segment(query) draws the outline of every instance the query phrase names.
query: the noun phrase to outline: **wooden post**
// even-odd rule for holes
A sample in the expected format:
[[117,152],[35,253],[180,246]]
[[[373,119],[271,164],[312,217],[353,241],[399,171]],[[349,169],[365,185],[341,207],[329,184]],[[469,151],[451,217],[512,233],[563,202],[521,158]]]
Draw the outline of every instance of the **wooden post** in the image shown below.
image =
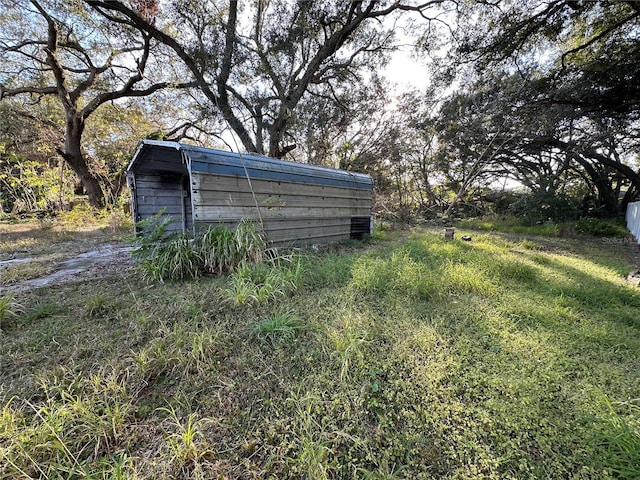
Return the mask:
[[444,238],[448,240],[453,240],[454,238],[454,228],[445,228]]

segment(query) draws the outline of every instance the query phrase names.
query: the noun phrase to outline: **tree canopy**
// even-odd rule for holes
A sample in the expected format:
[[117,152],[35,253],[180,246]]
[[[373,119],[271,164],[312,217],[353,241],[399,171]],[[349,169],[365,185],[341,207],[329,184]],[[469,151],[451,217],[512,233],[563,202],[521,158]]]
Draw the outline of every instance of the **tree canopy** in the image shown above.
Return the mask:
[[[346,84],[361,83],[366,75],[384,63],[387,51],[393,48],[393,29],[386,26],[384,19],[402,12],[423,13],[443,1],[433,0],[420,5],[398,2],[359,1],[349,2],[274,2],[260,1],[250,4],[235,2],[173,2],[168,7],[169,16],[161,22],[155,17],[145,18],[124,2],[87,0],[85,1],[111,21],[124,22],[141,30],[171,48],[185,64],[208,101],[210,110],[226,121],[247,150],[280,158],[295,147],[288,128],[299,104],[305,95],[325,95],[337,102],[336,92]],[[180,39],[172,33],[180,31]]]
[[[82,138],[88,121],[102,106],[124,98],[145,97],[170,85],[170,80],[160,80],[158,46],[146,32],[120,24],[101,22],[97,16],[80,5],[55,0],[41,1],[3,0],[0,13],[9,17],[2,22],[7,24],[0,39],[3,70],[0,79],[0,99],[23,96],[26,102],[38,102],[44,95],[57,98],[62,114],[60,123],[64,133],[64,144],[55,147],[57,151],[79,178],[87,193],[90,203],[95,206],[103,206],[105,193],[102,189],[98,171],[90,164]],[[151,72],[155,66],[156,80]]]
[[[17,145],[25,132],[18,126],[33,121],[52,154],[59,153],[82,182],[94,206],[119,192],[126,158],[112,140],[151,135],[210,144],[226,143],[230,148],[368,172],[374,176],[383,208],[450,216],[473,203],[472,212],[481,213],[490,192],[515,184],[528,195],[524,204],[548,211],[552,202],[560,213],[616,215],[640,195],[638,128],[640,120],[640,6],[637,2],[543,1],[516,2],[390,1],[251,2],[225,1],[86,0],[75,2],[52,0],[1,0],[2,20],[0,74],[0,103],[15,119],[2,132],[5,145]],[[415,81],[415,91],[401,92],[384,79],[383,70],[402,42],[414,44],[414,61],[430,65],[431,76]],[[123,122],[140,128],[120,128]],[[511,211],[524,211],[517,203]]]

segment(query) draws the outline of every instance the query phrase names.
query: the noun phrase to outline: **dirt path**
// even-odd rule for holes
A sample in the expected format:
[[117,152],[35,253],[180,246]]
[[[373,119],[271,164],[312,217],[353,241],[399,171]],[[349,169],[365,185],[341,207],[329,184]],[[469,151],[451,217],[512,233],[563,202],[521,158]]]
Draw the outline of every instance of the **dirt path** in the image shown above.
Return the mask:
[[[95,249],[84,252],[59,262],[52,266],[51,272],[38,277],[12,283],[0,282],[0,294],[8,292],[23,292],[34,288],[74,281],[80,281],[85,279],[102,277],[116,273],[126,274],[134,268],[130,253],[131,246],[120,243],[107,243],[99,246]],[[38,257],[26,257],[0,261],[0,274],[3,267],[38,261]]]

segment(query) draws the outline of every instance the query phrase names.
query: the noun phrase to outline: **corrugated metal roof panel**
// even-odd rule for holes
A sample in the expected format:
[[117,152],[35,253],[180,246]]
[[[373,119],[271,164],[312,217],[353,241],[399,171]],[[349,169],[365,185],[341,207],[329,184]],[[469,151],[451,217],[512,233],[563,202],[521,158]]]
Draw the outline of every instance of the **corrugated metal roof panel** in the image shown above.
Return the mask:
[[241,154],[165,141],[144,140],[136,152],[127,171],[131,171],[143,162],[149,151],[155,148],[160,149],[176,149],[182,152],[190,161],[192,171],[222,175],[244,177],[248,175],[250,178],[310,184],[333,186],[366,190],[371,190],[373,186],[372,178],[367,175],[312,165],[303,164],[270,158],[253,154]]

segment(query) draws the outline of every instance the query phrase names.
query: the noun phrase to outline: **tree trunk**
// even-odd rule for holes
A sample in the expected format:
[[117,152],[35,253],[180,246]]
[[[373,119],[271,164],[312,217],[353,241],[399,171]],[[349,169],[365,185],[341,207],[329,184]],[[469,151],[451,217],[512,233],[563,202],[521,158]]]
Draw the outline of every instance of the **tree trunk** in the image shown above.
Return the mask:
[[90,205],[95,208],[100,208],[104,207],[104,194],[97,177],[90,170],[86,160],[82,152],[81,143],[82,134],[84,129],[84,121],[79,117],[69,115],[66,122],[65,148],[57,150],[70,167],[79,178],[88,196],[88,200]]
[[598,193],[598,207],[603,208],[606,213],[610,216],[614,216],[620,213],[619,199],[612,190],[607,177],[600,171],[590,164],[588,160],[584,158],[580,155],[574,152],[569,152],[570,156],[579,164],[584,168],[596,190]]

